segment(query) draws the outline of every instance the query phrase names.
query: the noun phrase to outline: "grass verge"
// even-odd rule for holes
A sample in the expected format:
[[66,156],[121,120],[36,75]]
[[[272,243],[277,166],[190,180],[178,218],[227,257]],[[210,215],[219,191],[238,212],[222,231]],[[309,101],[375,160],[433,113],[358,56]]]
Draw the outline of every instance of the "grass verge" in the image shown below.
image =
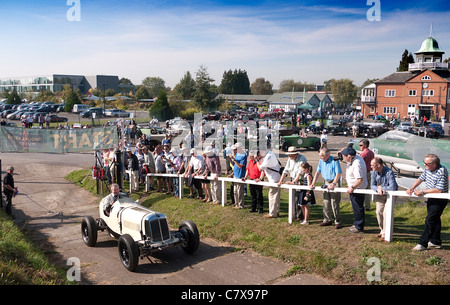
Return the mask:
[[0,285],[51,285],[72,284],[66,280],[65,271],[58,268],[50,263],[45,253],[30,241],[24,233],[16,226],[8,215],[2,210],[0,210]]

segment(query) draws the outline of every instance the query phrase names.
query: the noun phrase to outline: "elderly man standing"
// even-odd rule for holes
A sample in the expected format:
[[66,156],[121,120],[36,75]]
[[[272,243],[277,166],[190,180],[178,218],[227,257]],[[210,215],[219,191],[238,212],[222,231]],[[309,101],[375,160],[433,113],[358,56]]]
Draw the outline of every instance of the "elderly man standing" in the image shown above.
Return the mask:
[[[293,146],[288,148],[287,156],[288,154],[288,159],[279,181],[278,183],[277,183],[280,187],[283,182],[285,177],[288,176],[292,179],[286,183],[291,184],[294,179],[300,174],[301,170],[301,164],[307,162],[306,158],[298,152],[297,148]],[[295,214],[297,219],[300,218],[301,210],[297,204],[295,204]]]
[[347,191],[350,195],[350,199],[354,215],[354,221],[353,226],[349,228],[349,232],[354,233],[359,233],[364,231],[365,219],[365,213],[364,206],[365,194],[360,194],[354,193],[354,189],[366,189],[368,184],[367,179],[367,174],[366,165],[363,158],[361,156],[357,155],[355,150],[351,147],[348,147],[341,152],[343,156],[344,161],[347,162],[346,175],[347,185],[348,183]]
[[[320,158],[317,170],[310,186],[311,189],[313,189],[320,173],[324,179],[324,183],[328,190],[333,190],[336,186],[340,186],[340,179],[342,175],[342,170],[339,162],[330,156],[330,152],[326,147],[319,150],[319,156]],[[323,208],[324,220],[318,225],[323,226],[330,226],[332,223],[332,213],[334,214],[335,220],[335,229],[339,229],[342,228],[341,222],[340,209],[341,194],[338,192],[323,192],[324,199],[323,200]]]
[[398,186],[393,171],[387,167],[383,166],[383,162],[381,158],[376,157],[371,160],[371,165],[372,171],[370,185],[371,189],[379,195],[374,195],[374,200],[376,204],[376,213],[378,224],[379,224],[380,232],[377,236],[380,238],[379,241],[385,241],[385,227],[384,223],[386,218],[385,215],[385,206],[387,198],[386,191],[398,190]]
[[[281,167],[277,157],[272,151],[268,151],[261,149],[260,152],[260,156],[261,162],[257,164],[260,170],[264,172],[265,176],[267,176],[269,182],[274,183],[278,183],[281,177],[279,172]],[[269,187],[268,201],[269,203],[269,214],[264,215],[264,217],[269,218],[274,218],[278,217],[279,213],[280,203],[280,187]]]
[[[418,196],[431,193],[448,193],[448,170],[440,164],[440,160],[438,156],[434,154],[427,154],[424,159],[425,169],[421,176],[416,181],[411,188],[405,192],[409,195],[414,194]],[[431,248],[441,248],[442,243],[440,234],[441,232],[441,216],[448,203],[448,199],[440,199],[428,198],[427,203],[427,216],[425,220],[425,228],[420,238],[419,243],[412,249],[415,251],[422,251]],[[425,189],[419,190],[414,190],[423,182],[425,182]]]
[[138,182],[139,174],[139,162],[136,155],[132,153],[131,149],[127,149],[127,160],[125,164],[126,168],[126,169],[131,171],[130,178],[130,188],[134,191],[138,191],[139,189],[139,180]]

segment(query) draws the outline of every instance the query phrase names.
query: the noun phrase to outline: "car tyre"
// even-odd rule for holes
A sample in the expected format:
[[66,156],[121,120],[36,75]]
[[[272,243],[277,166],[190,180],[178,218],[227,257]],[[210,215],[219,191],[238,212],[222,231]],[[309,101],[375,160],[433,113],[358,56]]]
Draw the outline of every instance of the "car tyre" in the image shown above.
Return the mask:
[[119,256],[121,261],[123,265],[127,270],[132,272],[136,270],[139,260],[139,249],[130,234],[125,234],[119,237],[118,246]]
[[200,239],[198,230],[195,224],[195,223],[190,220],[185,220],[180,224],[179,229],[185,239],[185,240],[181,245],[182,248],[186,253],[191,254],[197,251],[198,248],[200,243]]
[[97,226],[96,222],[92,216],[87,216],[83,218],[81,225],[81,230],[82,238],[85,244],[90,247],[94,247],[96,243],[98,234]]
[[287,152],[289,148],[290,144],[289,146],[289,143],[285,142],[282,144],[282,150],[285,152]]

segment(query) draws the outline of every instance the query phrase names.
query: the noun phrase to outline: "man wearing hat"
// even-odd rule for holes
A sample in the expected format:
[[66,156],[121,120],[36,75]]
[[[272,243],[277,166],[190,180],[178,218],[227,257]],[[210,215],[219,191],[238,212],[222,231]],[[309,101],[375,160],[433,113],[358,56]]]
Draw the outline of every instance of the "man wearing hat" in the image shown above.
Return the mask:
[[355,149],[349,146],[342,151],[343,159],[347,163],[346,174],[347,185],[348,185],[347,191],[350,195],[350,199],[354,215],[354,225],[348,230],[352,233],[359,233],[364,230],[365,220],[365,211],[364,206],[365,194],[358,194],[354,193],[354,189],[366,189],[368,184],[367,178],[367,174],[366,165],[364,160],[361,156],[357,155]]
[[278,183],[278,187],[282,184],[285,177],[289,176],[292,180],[296,178],[301,169],[300,167],[302,163],[303,163],[307,162],[307,158],[300,154],[299,153],[296,147],[292,146],[288,148],[288,152],[286,153],[288,156],[288,160],[283,171],[280,179]]
[[14,195],[18,190],[18,188],[14,186],[14,179],[13,177],[14,167],[11,166],[7,168],[7,173],[5,176],[3,181],[4,185],[4,189],[3,191],[6,196],[6,203],[5,212],[9,215],[13,217],[12,214],[12,198]]

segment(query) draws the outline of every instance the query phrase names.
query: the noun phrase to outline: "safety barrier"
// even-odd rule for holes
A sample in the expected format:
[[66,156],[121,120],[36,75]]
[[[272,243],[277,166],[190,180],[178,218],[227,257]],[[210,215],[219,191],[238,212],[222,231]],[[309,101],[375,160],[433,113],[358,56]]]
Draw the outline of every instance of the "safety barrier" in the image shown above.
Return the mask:
[[[385,241],[389,242],[392,241],[394,222],[394,203],[396,197],[422,198],[429,198],[450,199],[450,193],[440,193],[426,194],[421,196],[409,195],[404,191],[386,191],[387,198],[385,208],[386,213],[385,222]],[[263,182],[257,182],[250,180],[242,181],[241,179],[222,177],[212,178],[214,177],[207,177],[208,180],[214,180],[216,179],[221,182],[221,202],[222,206],[225,206],[227,198],[227,182],[231,182],[249,184],[262,185],[266,187],[278,187],[277,183]],[[289,197],[288,198],[289,205],[288,220],[289,224],[293,224],[295,197],[295,190],[311,190],[308,186],[284,184],[281,184],[280,188],[288,190]],[[183,198],[184,175],[170,174],[162,174],[150,173],[146,175],[145,184],[145,191],[148,192],[149,188],[149,177],[170,177],[179,179],[179,199]],[[323,189],[317,186],[313,191],[328,192],[334,192],[347,193],[347,188],[336,188],[333,190]],[[363,194],[376,195],[378,194],[370,189],[355,189],[353,193]],[[195,176],[196,179],[204,179],[204,176]],[[130,176],[133,173],[127,170],[127,172]],[[130,194],[131,192],[131,185],[130,187]]]

